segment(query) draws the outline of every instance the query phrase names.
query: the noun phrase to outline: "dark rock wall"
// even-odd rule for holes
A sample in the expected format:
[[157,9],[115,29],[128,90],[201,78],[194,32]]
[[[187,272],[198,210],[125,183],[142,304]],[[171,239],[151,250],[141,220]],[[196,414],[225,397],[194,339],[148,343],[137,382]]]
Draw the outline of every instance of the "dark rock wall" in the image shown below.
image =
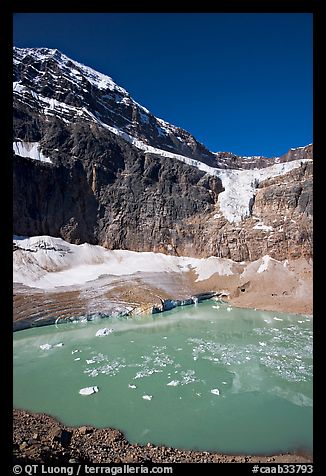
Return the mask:
[[86,242],[103,244],[109,248],[120,248],[175,252],[173,241],[176,226],[183,228],[183,221],[197,215],[205,215],[211,211],[222,188],[221,181],[185,164],[171,159],[154,157],[149,154],[145,155],[114,135],[110,136],[97,128],[77,124],[70,131],[57,129],[59,139],[54,142],[53,134],[47,131],[42,140],[44,153],[55,145],[58,150],[50,156],[54,164],[46,164],[30,159],[15,156],[13,169],[14,191],[13,209],[14,233],[18,235],[43,235],[60,236],[66,240],[76,243]]

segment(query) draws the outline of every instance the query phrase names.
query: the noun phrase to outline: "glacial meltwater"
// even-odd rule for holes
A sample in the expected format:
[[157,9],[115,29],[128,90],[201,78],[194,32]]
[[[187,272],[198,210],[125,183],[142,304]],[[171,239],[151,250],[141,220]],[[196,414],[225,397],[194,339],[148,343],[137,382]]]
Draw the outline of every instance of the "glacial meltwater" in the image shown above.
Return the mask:
[[[69,426],[87,425],[120,428],[130,442],[162,444],[186,449],[215,450],[227,453],[267,454],[296,450],[312,451],[312,319],[306,316],[232,308],[214,301],[207,301],[194,306],[187,306],[164,313],[136,318],[111,318],[30,329],[14,333],[14,407],[50,414]],[[106,332],[96,332],[104,328],[113,329]]]

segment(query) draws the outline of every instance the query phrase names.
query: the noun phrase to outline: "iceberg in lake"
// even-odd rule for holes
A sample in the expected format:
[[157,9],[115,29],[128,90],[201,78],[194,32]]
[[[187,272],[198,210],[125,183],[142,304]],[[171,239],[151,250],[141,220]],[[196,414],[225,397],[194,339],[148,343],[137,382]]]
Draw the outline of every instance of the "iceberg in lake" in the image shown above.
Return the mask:
[[220,395],[220,393],[219,389],[215,388],[216,389],[212,389],[211,392],[212,394],[216,395]]
[[101,328],[103,329],[99,329],[96,333],[96,336],[106,336],[113,332],[113,329],[111,328]]
[[167,386],[176,386],[180,383],[179,380],[173,380],[168,383],[167,382]]
[[98,392],[99,390],[100,389],[96,386],[92,386],[90,387],[86,387],[79,390],[79,394],[82,395],[90,395]]
[[95,363],[95,360],[91,359],[86,359],[86,363],[88,364],[92,364]]
[[48,350],[52,349],[52,345],[48,344],[42,344],[41,346],[40,344],[40,349],[44,350]]
[[60,343],[52,345],[47,343],[45,344],[40,345],[40,349],[45,350],[49,350],[53,348],[54,347],[62,347],[64,345],[61,341]]
[[150,395],[144,395],[141,397],[145,400],[151,400],[153,397]]

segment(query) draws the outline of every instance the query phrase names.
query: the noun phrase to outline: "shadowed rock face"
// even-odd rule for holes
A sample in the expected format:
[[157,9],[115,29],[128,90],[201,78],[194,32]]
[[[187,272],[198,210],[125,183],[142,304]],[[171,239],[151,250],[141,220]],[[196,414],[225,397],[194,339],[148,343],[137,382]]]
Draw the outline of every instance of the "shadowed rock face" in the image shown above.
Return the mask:
[[127,92],[113,83],[97,87],[91,72],[85,71],[55,50],[16,50],[14,68],[14,141],[38,142],[43,154],[51,160],[51,164],[15,155],[13,166],[14,199],[13,204],[14,234],[31,236],[44,235],[58,236],[73,243],[101,244],[111,249],[115,248],[205,257],[212,255],[230,258],[236,261],[254,260],[266,254],[278,259],[312,256],[312,165],[308,163],[284,175],[261,182],[251,205],[251,216],[237,224],[228,222],[220,212],[218,196],[224,189],[220,179],[177,160],[141,151],[112,132],[106,126],[115,127],[150,145],[195,159],[215,167],[247,169],[265,167],[274,163],[300,159],[312,158],[312,146],[292,150],[278,159],[238,157],[228,153],[212,154],[188,133],[154,117],[151,113],[132,100]]
[[[74,126],[69,130],[61,129],[55,124],[57,137],[66,137],[64,142],[60,147],[60,139],[56,141],[57,156],[51,158],[56,164],[50,165],[17,156],[14,161],[14,233],[20,235],[43,235],[60,236],[69,241],[76,243],[86,242],[103,244],[110,248],[125,248],[139,250],[164,250],[169,243],[173,247],[172,238],[174,224],[190,218],[195,215],[204,215],[213,210],[213,206],[222,187],[220,179],[209,176],[195,168],[169,158],[153,158],[138,151],[119,138],[96,127]],[[43,137],[44,151],[51,150],[46,145],[48,132]],[[73,149],[75,154],[73,158],[68,154],[74,143],[79,145]],[[54,139],[51,133],[52,149]]]

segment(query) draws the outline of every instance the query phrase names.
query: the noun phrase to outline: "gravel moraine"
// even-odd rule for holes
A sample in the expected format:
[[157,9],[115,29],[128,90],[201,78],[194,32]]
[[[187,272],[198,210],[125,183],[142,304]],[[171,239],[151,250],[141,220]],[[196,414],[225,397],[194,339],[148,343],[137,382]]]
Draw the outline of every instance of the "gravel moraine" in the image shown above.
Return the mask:
[[79,463],[183,463],[197,463],[213,462],[217,463],[236,462],[256,463],[260,462],[279,463],[312,463],[312,456],[303,454],[281,454],[269,456],[263,456],[225,455],[217,453],[183,450],[162,446],[156,446],[149,443],[145,446],[129,443],[121,431],[109,428],[99,430],[89,426],[83,426],[78,428],[66,427],[53,418],[44,414],[36,414],[21,410],[13,409],[13,455],[14,463],[58,463],[62,464]]

